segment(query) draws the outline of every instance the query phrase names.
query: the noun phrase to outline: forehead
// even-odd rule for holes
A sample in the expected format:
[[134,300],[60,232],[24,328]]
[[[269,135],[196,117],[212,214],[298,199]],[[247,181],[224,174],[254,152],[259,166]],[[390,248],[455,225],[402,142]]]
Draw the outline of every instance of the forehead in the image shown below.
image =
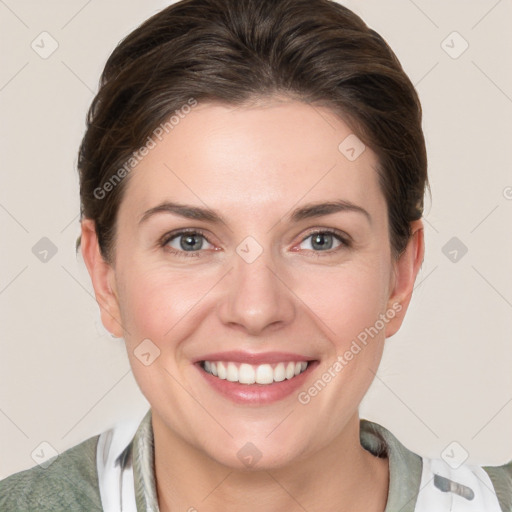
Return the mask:
[[[121,208],[140,213],[164,200],[176,200],[215,207],[219,205],[239,214],[245,211],[259,214],[278,205],[289,208],[298,203],[342,198],[375,210],[384,206],[384,199],[378,186],[375,154],[358,140],[345,122],[328,109],[299,102],[275,100],[248,107],[241,107],[212,103],[199,104],[183,117],[159,138],[153,137],[154,145],[131,172]],[[352,158],[363,149],[357,158]]]

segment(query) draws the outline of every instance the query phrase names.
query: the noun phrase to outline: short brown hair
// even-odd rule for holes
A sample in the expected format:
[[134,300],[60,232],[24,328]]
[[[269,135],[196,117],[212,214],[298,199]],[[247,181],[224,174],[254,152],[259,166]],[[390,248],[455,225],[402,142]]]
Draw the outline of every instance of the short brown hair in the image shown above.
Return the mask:
[[[99,90],[88,112],[86,131],[79,150],[78,166],[80,177],[81,216],[94,220],[101,253],[106,261],[113,262],[117,213],[129,175],[114,186],[105,186],[143,144],[150,134],[191,98],[199,102],[219,102],[236,106],[277,94],[311,104],[328,107],[348,124],[354,132],[378,157],[379,182],[387,203],[391,245],[394,256],[398,257],[405,248],[410,236],[410,222],[422,217],[424,191],[428,184],[425,142],[421,126],[422,113],[418,95],[395,55],[383,38],[346,7],[329,0],[182,0],[166,8],[147,20],[120,42],[107,61],[101,77]],[[99,197],[98,190],[109,191]]]

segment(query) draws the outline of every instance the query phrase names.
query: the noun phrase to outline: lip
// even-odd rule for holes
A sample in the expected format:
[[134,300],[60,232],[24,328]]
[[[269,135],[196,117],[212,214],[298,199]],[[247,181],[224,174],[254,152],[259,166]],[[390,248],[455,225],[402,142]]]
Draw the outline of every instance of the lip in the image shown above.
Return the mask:
[[193,363],[198,363],[204,361],[213,361],[234,362],[251,364],[255,365],[264,364],[269,364],[283,362],[303,362],[314,361],[316,358],[294,353],[284,352],[266,352],[258,353],[242,351],[231,351],[211,353],[200,357],[193,360]]
[[[200,362],[202,359],[197,361],[194,365],[208,384],[217,392],[224,397],[239,405],[263,405],[272,403],[284,399],[300,388],[304,386],[312,371],[319,365],[319,361],[309,359],[309,364],[305,371],[291,379],[272,383],[274,384],[243,384],[222,379],[212,375],[204,370]],[[227,353],[223,353],[222,355],[223,359]],[[297,359],[298,362],[306,359]],[[273,357],[277,353],[271,353]],[[211,353],[208,357],[212,357]]]

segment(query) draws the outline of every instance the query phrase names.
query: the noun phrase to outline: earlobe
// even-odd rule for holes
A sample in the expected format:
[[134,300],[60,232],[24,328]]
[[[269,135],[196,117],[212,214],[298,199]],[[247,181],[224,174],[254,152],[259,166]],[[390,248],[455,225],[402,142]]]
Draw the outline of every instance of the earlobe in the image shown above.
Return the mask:
[[398,331],[403,321],[411,299],[417,275],[421,267],[424,256],[424,232],[422,219],[411,222],[411,236],[405,250],[400,257],[394,264],[394,270],[390,286],[390,294],[388,302],[388,310],[392,309],[397,314],[389,322],[386,326],[386,337],[390,337]]
[[113,267],[107,262],[106,262],[101,254],[96,233],[95,224],[92,219],[83,219],[81,222],[81,247],[82,255],[92,282],[95,294],[96,300],[100,308],[101,319],[104,326],[114,337],[123,337],[123,329],[120,320],[120,311],[117,293],[115,286],[115,273]]

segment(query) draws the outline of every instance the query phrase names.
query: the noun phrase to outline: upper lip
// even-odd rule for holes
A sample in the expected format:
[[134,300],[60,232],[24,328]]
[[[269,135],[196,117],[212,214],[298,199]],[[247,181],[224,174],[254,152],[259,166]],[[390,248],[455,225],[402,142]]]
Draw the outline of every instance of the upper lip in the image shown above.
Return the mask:
[[255,365],[268,363],[268,364],[291,361],[295,362],[312,361],[314,358],[307,356],[294,353],[284,352],[269,352],[259,353],[240,351],[228,351],[222,352],[210,353],[194,359],[194,363],[205,361],[227,361],[251,364]]

